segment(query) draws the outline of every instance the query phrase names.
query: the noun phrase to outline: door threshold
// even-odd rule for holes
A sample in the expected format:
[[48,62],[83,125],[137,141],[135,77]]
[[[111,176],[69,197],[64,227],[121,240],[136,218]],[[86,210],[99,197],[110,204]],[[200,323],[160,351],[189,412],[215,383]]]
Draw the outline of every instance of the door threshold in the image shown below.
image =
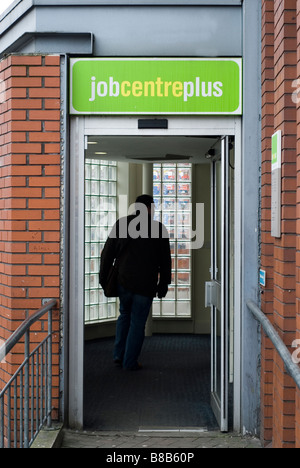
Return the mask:
[[206,427],[198,428],[194,427],[190,428],[182,428],[162,427],[151,428],[145,427],[140,427],[138,433],[173,433],[201,433],[208,432],[208,428]]

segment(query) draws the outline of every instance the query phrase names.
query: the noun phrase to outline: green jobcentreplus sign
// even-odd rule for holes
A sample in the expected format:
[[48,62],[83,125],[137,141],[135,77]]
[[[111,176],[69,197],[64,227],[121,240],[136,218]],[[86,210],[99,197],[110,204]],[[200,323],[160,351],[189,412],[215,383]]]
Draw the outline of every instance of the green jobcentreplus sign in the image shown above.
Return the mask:
[[175,114],[242,115],[242,60],[237,58],[215,59],[129,59],[76,58],[71,60],[70,87],[71,91],[70,108],[70,114],[130,114]]

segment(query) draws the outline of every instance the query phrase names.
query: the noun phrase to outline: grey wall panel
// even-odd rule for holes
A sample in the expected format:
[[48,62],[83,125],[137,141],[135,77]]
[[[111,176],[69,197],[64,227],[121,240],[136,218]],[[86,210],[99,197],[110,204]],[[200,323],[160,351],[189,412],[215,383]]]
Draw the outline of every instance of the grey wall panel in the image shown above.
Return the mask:
[[243,263],[242,316],[243,314],[241,331],[242,337],[242,406],[241,410],[243,431],[252,434],[259,432],[260,422],[260,355],[261,351],[260,344],[260,327],[254,319],[246,306],[247,301],[251,299],[259,304],[260,294],[258,277],[259,261],[259,239],[260,221],[259,217],[260,195],[259,191],[260,183],[261,149],[261,44],[260,40],[261,26],[261,0],[244,0],[244,49],[243,53],[244,81],[243,149],[242,202],[242,214],[243,236],[242,247]]
[[95,37],[95,44],[94,55],[99,56],[242,56],[242,10],[237,7],[123,7],[116,8],[104,7],[92,9],[87,7],[73,8],[61,7],[58,11],[52,8],[45,7],[37,9],[37,30],[43,32],[56,30],[62,32],[92,32]]

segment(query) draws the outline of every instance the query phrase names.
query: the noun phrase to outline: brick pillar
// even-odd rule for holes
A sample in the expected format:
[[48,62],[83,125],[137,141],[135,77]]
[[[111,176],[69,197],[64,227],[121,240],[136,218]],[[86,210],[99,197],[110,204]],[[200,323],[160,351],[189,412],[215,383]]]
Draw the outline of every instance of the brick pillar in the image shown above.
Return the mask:
[[[261,268],[266,271],[267,282],[266,287],[262,289],[261,300],[261,306],[263,311],[272,322],[273,320],[273,286],[274,274],[273,270],[274,264],[273,260],[274,250],[273,238],[271,236],[271,137],[274,132],[274,0],[266,0],[262,2],[262,152],[261,197]],[[274,350],[271,342],[262,331],[261,383],[261,436],[262,442],[266,445],[272,441],[273,433],[273,356]]]
[[[42,298],[54,298],[59,299],[60,295],[60,56],[10,56],[0,62],[0,264],[0,339],[6,340],[27,316],[41,307]],[[19,351],[18,347],[0,368],[0,386],[14,371],[16,364],[24,358],[15,354]],[[53,360],[54,364],[55,407],[58,408],[59,385],[58,350],[59,320],[56,312],[55,330],[56,354]],[[35,328],[35,335],[38,339],[39,329]]]
[[[285,344],[290,347],[295,338],[296,316],[295,310],[296,288],[296,181],[296,107],[291,97],[292,84],[297,73],[296,66],[296,0],[274,0],[274,77],[275,81],[274,110],[274,131],[282,130],[282,238],[274,240],[274,323]],[[273,447],[293,447],[295,440],[295,386],[293,380],[286,374],[283,363],[277,352],[274,352],[274,404],[273,423],[274,427],[273,436]]]

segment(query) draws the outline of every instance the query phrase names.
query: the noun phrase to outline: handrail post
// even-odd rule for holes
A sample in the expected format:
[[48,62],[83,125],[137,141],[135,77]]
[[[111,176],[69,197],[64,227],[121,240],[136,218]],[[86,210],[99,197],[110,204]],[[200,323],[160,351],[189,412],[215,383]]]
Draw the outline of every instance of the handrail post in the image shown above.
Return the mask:
[[25,377],[24,400],[24,406],[25,404],[24,413],[24,447],[27,448],[29,447],[29,365],[30,343],[30,330],[28,329],[25,334]]
[[52,371],[52,309],[50,309],[48,313],[48,394],[47,398],[48,402],[48,411],[47,424],[48,428],[50,428],[52,423]]

